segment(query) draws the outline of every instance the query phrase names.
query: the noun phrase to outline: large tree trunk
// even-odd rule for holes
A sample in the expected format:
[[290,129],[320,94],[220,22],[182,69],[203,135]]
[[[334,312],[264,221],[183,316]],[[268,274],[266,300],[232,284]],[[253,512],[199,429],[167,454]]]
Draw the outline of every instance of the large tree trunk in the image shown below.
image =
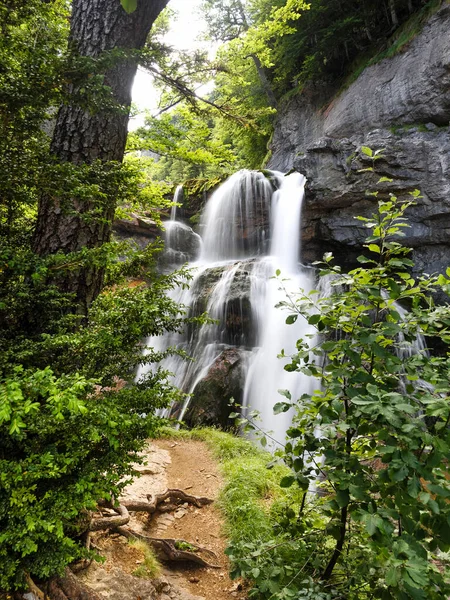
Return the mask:
[[[51,147],[52,153],[61,161],[77,165],[90,164],[95,161],[122,161],[126,141],[132,83],[137,69],[137,61],[131,58],[123,58],[105,73],[104,82],[111,90],[112,97],[124,110],[110,109],[98,111],[94,114],[74,102],[61,107],[58,114]],[[98,58],[103,52],[118,48],[126,50],[142,48],[153,23],[161,11],[167,4],[169,0],[138,0],[137,9],[131,14],[126,13],[118,0],[73,0],[69,43],[74,52],[86,57]],[[95,203],[85,199],[74,198],[63,204],[60,198],[43,195],[40,201],[33,249],[42,256],[61,251],[65,253],[77,251],[84,247],[95,248],[109,241],[115,206],[113,198],[105,202],[100,211]],[[81,312],[85,312],[92,301],[100,291],[102,283],[102,269],[90,267],[76,270],[59,280],[58,284],[63,290],[75,293]],[[69,97],[74,98],[79,92],[80,84],[68,84]]]

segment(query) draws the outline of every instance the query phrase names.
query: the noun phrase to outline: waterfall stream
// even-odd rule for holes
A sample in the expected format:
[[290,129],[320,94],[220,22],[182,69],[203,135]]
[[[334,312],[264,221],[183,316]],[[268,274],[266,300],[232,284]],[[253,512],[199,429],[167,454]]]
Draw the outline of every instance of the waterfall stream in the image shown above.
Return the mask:
[[[311,288],[312,280],[309,271],[301,268],[299,262],[300,221],[305,178],[296,172],[285,177],[281,172],[266,174],[244,170],[233,175],[211,196],[204,209],[200,224],[201,241],[198,245],[198,258],[188,264],[193,273],[193,281],[188,290],[175,290],[172,297],[189,308],[192,316],[206,312],[218,322],[189,328],[186,332],[147,340],[147,344],[159,350],[174,346],[185,351],[193,360],[187,361],[178,356],[166,358],[162,366],[173,374],[173,383],[184,391],[194,395],[198,384],[208,377],[210,370],[225,352],[231,349],[239,354],[240,397],[234,399],[259,412],[263,429],[271,432],[281,443],[292,416],[287,413],[273,417],[273,405],[280,401],[279,389],[289,388],[295,395],[310,391],[311,382],[300,374],[287,373],[284,369],[286,362],[276,357],[283,348],[286,354],[294,351],[296,340],[310,332],[304,320],[300,319],[293,325],[285,325],[286,314],[274,306],[286,297],[273,277],[280,269],[286,289]],[[174,265],[184,263],[187,257],[180,246],[180,237],[190,235],[193,240],[196,235],[187,225],[177,220],[177,212],[173,209],[170,220],[165,223],[165,252]],[[183,418],[189,411],[189,402],[185,406],[171,409],[171,414]],[[179,202],[181,193],[178,188],[174,202]]]
[[[163,267],[173,269],[188,261],[194,279],[188,289],[177,289],[172,292],[172,299],[189,308],[189,316],[199,316],[206,312],[213,321],[196,326],[190,325],[186,331],[148,339],[146,344],[159,352],[173,346],[190,356],[191,361],[174,354],[164,360],[161,366],[171,373],[173,384],[190,395],[184,406],[171,406],[163,415],[185,420],[190,424],[227,424],[231,401],[242,405],[245,411],[258,411],[260,420],[259,426],[281,444],[294,416],[290,412],[274,415],[273,406],[281,400],[279,390],[288,389],[295,400],[305,393],[311,394],[317,383],[312,377],[283,369],[289,358],[277,358],[281,350],[287,356],[295,352],[297,339],[313,339],[314,331],[301,316],[291,325],[285,324],[286,312],[275,306],[300,289],[309,292],[316,283],[310,269],[302,267],[300,241],[302,203],[304,195],[305,178],[297,173],[286,175],[276,172],[265,173],[242,170],[230,177],[209,199],[202,214],[199,235],[180,219],[177,207],[172,208],[170,220],[165,222],[165,247]],[[412,343],[399,337],[398,352],[400,357],[426,351],[421,333]],[[321,296],[334,294],[331,280],[324,278],[317,283]],[[182,203],[183,190],[178,187],[173,202]],[[147,367],[141,367],[137,376],[142,375]],[[273,277],[279,269],[282,279]],[[406,312],[399,306],[399,315]]]
[[[281,350],[287,356],[295,352],[297,339],[313,339],[314,331],[301,316],[291,325],[285,324],[286,312],[275,306],[300,289],[309,292],[316,283],[310,269],[301,266],[300,230],[305,178],[297,173],[286,175],[276,172],[265,173],[242,170],[230,177],[209,199],[202,214],[199,235],[180,219],[177,207],[173,207],[169,221],[165,222],[165,247],[163,267],[173,269],[188,261],[193,277],[190,288],[173,290],[173,299],[189,308],[189,316],[199,316],[206,312],[213,321],[196,326],[190,325],[184,333],[172,333],[147,340],[147,345],[160,352],[172,346],[185,352],[192,360],[173,355],[165,359],[160,365],[171,373],[173,384],[191,396],[183,406],[170,407],[163,415],[185,420],[190,424],[227,424],[231,400],[243,406],[245,411],[258,411],[260,420],[259,426],[281,444],[292,421],[291,412],[274,415],[273,406],[281,400],[279,390],[288,389],[295,400],[305,393],[311,394],[317,383],[312,377],[283,369],[289,358],[277,358]],[[398,352],[400,357],[426,351],[424,341],[420,333],[413,343],[399,337]],[[324,278],[317,284],[322,296],[333,294],[332,281]],[[182,203],[183,189],[177,188],[173,202]],[[141,367],[137,376],[142,375],[147,367]],[[279,269],[282,279],[273,277]],[[399,315],[405,310],[398,306]]]

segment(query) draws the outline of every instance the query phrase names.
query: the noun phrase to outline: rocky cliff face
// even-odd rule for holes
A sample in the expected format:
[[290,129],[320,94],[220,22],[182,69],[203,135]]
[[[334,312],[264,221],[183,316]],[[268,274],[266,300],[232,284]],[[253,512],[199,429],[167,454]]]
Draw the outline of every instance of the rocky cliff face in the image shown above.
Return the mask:
[[[347,267],[353,266],[367,232],[353,217],[371,214],[375,199],[365,196],[365,190],[378,190],[381,196],[391,193],[402,196],[415,189],[421,189],[422,197],[408,215],[411,227],[407,232],[406,244],[414,248],[415,269],[417,273],[443,271],[450,263],[450,7],[447,1],[403,52],[366,69],[352,85],[325,108],[319,108],[321,100],[300,96],[285,103],[279,110],[273,141],[270,168],[285,171],[295,169],[305,174],[308,180],[307,193],[303,212],[302,239],[302,258],[304,262],[320,259],[325,251],[333,251],[339,263]],[[358,173],[359,169],[369,166],[370,160],[359,150],[363,144],[375,150],[384,148],[383,159],[375,162],[376,173]],[[382,175],[394,178],[392,183],[376,184]]]

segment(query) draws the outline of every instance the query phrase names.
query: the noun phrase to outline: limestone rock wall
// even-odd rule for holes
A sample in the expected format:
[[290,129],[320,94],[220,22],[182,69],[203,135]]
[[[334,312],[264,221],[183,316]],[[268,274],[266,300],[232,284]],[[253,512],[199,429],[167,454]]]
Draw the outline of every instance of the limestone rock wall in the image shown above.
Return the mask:
[[[320,259],[325,251],[332,251],[343,266],[353,266],[367,232],[353,217],[372,213],[375,200],[364,195],[366,190],[379,190],[380,195],[392,193],[402,196],[415,189],[420,189],[423,196],[408,214],[411,227],[407,232],[407,244],[413,247],[417,273],[443,271],[450,262],[450,5],[446,1],[438,12],[432,16],[419,35],[411,41],[405,51],[366,69],[354,83],[323,109],[321,98],[306,98],[304,94],[285,103],[278,112],[269,168],[287,171],[294,168],[307,176],[308,183],[303,215],[302,258],[304,262]],[[369,167],[367,157],[359,151],[363,144],[376,150],[384,147],[384,158],[376,163],[376,173],[358,173],[359,168]],[[377,184],[380,175],[392,176],[394,183]]]

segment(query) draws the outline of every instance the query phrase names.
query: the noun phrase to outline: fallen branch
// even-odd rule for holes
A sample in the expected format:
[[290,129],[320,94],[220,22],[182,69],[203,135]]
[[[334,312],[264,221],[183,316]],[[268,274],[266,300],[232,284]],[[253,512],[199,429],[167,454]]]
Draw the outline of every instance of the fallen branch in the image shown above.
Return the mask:
[[[129,529],[119,526],[116,530],[122,535],[130,539],[140,539],[151,545],[161,560],[168,562],[189,561],[204,567],[215,568],[221,568],[220,565],[213,564],[201,557],[198,553],[203,553],[209,557],[217,560],[216,554],[206,548],[181,540],[157,538],[149,537]],[[186,548],[192,548],[192,551],[188,549]]]

